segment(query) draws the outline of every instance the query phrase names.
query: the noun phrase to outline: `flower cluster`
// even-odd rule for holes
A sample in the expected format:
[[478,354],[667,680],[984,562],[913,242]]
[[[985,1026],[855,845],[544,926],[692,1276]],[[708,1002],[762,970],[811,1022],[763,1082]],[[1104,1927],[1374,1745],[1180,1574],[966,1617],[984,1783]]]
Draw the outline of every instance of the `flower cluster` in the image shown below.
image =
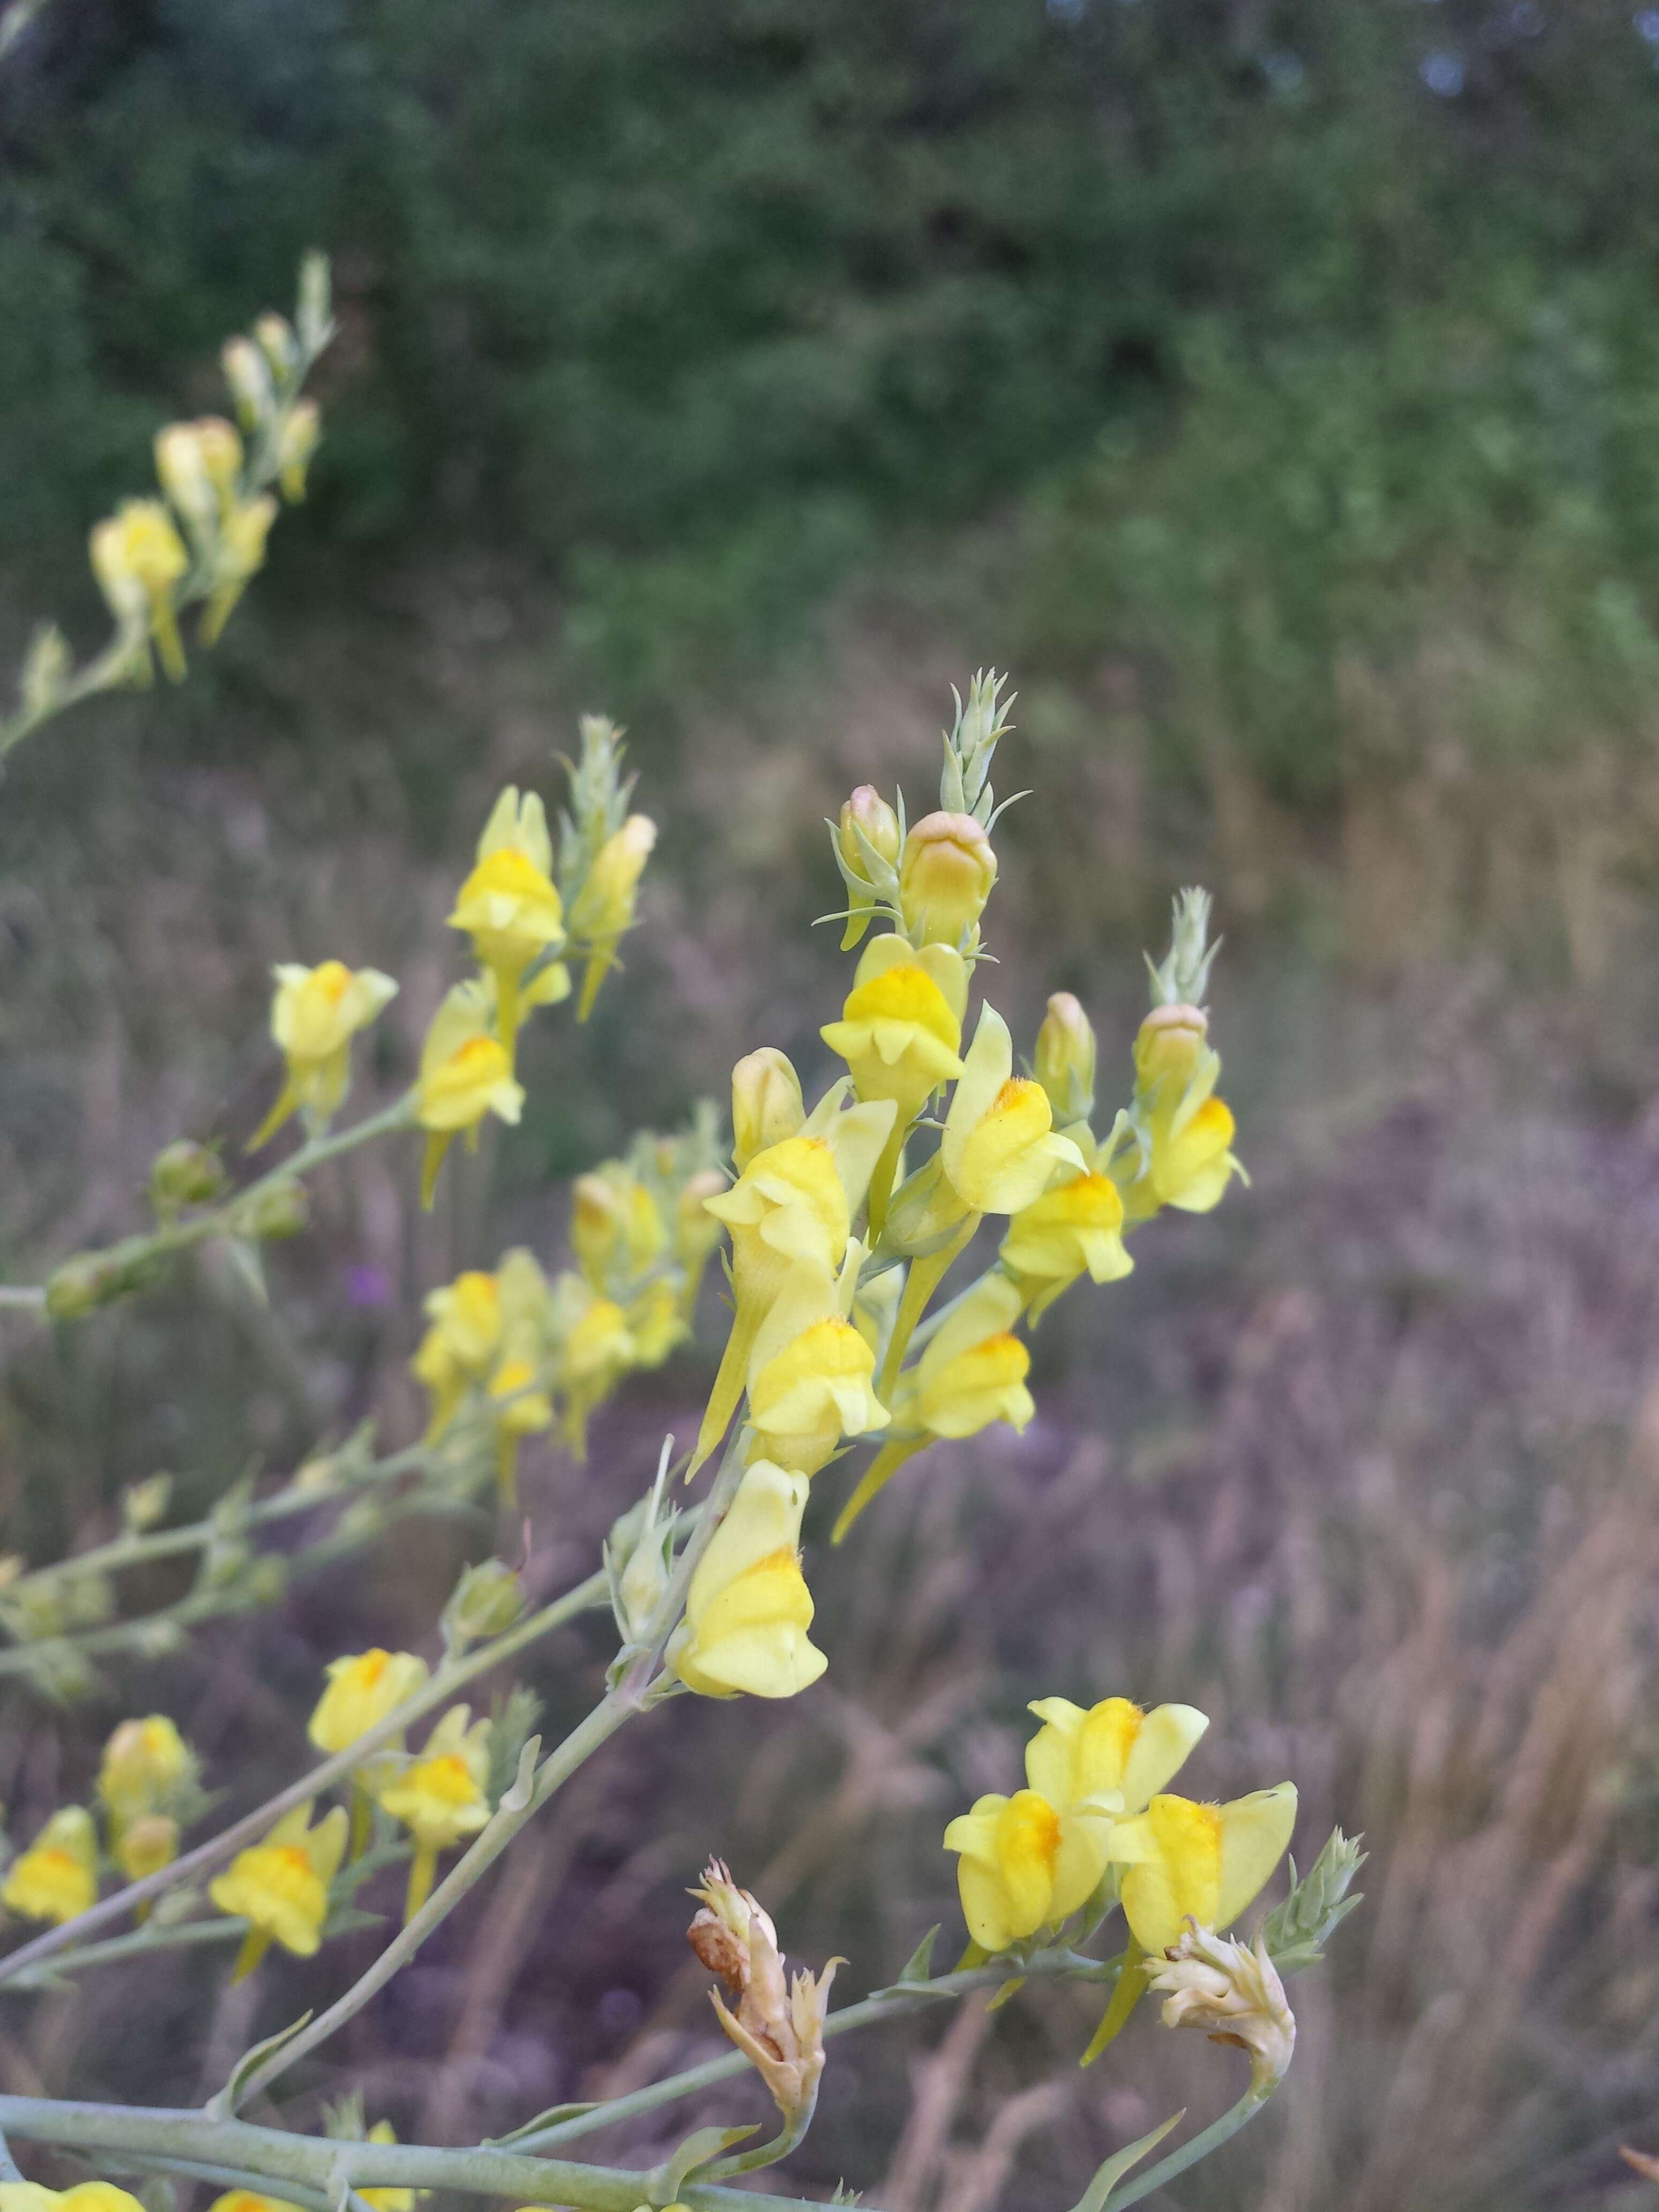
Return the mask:
[[[808,1110],[796,1070],[775,1048],[750,1053],[732,1073],[733,1184],[706,1207],[730,1231],[732,1323],[700,1428],[691,1472],[717,1450],[741,1407],[738,1445],[747,1470],[729,1520],[699,1564],[673,1662],[684,1683],[705,1693],[789,1695],[815,1679],[823,1662],[805,1637],[812,1613],[797,1553],[807,1483],[855,1439],[878,1446],[835,1525],[836,1541],[902,1465],[939,1438],[965,1438],[999,1421],[1023,1430],[1033,1414],[1025,1331],[1083,1277],[1108,1284],[1132,1269],[1124,1237],[1168,1206],[1200,1212],[1214,1206],[1239,1169],[1202,1001],[1212,957],[1206,895],[1189,890],[1176,902],[1171,951],[1152,975],[1153,1005],[1134,1043],[1133,1095],[1101,1137],[1094,1130],[1097,1044],[1085,1011],[1068,993],[1050,999],[1029,1073],[1017,1073],[1010,1027],[987,1000],[967,1028],[985,909],[997,878],[990,765],[1006,727],[999,678],[978,677],[945,739],[939,810],[914,823],[867,785],[853,793],[832,831],[832,850],[849,893],[843,949],[863,948],[841,1013],[821,1034],[848,1072]],[[988,1216],[1000,1224],[996,1258],[940,1310],[927,1309]]]
[[[169,1866],[177,1856],[182,1829],[205,1808],[197,1757],[172,1720],[161,1714],[120,1723],[105,1747],[96,1783],[107,1856],[124,1881],[136,1881]],[[88,1808],[72,1804],[53,1812],[29,1847],[13,1861],[0,1893],[0,1905],[23,1917],[59,1923],[73,1919],[97,1901],[101,1856],[97,1820]]]

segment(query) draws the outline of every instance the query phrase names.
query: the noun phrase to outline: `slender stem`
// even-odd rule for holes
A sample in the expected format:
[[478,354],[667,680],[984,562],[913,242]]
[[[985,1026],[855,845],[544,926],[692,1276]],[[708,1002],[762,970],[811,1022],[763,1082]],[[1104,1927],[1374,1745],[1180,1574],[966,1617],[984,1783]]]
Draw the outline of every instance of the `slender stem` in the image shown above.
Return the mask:
[[0,1310],[9,1308],[39,1310],[44,1307],[46,1294],[44,1286],[0,1285]]
[[[269,2193],[269,2177],[248,2169],[205,2162],[187,2158],[126,2154],[106,2154],[103,2162],[118,2172],[157,2173],[213,2183],[221,2190],[235,2189],[262,2195]],[[323,2190],[310,2188],[302,2183],[289,2182],[284,2186],[284,2200],[305,2207],[307,2212],[336,2212],[336,2200]]]
[[3,2133],[0,2133],[0,2183],[16,2184],[24,2179],[16,2166]]
[[10,1986],[20,1990],[60,1986],[62,1977],[125,1957],[161,1950],[224,1943],[244,1936],[249,1924],[245,1918],[228,1917],[159,1928],[152,1922],[135,1932],[73,1951],[50,1965],[27,1971],[15,1978]]
[[281,1815],[343,1778],[424,1714],[448,1700],[462,1685],[492,1668],[576,1616],[608,1602],[608,1579],[603,1569],[498,1638],[435,1673],[428,1682],[380,1723],[214,1838],[185,1854],[170,1867],[129,1885],[70,1921],[46,1931],[0,1960],[0,1986],[12,1981],[22,1970],[82,1940],[94,1929],[120,1919],[136,1906],[233,1856],[244,1845],[257,1840]]
[[240,2105],[265,2088],[297,2061],[331,2037],[396,1974],[475,1885],[525,1825],[578,1768],[639,1707],[620,1690],[612,1691],[536,1770],[533,1782],[523,1802],[514,1807],[507,1799],[441,1884],[351,1988],[301,2032],[284,2043],[238,2084],[235,2102]]
[[1124,2208],[1146,2198],[1207,2156],[1245,2125],[1267,2103],[1273,2090],[1259,2092],[1252,2086],[1235,2106],[1179,2148],[1108,2197],[1109,2212],[1124,2212]]
[[[30,2140],[71,2147],[85,2153],[144,2156],[232,2166],[260,2177],[265,2194],[289,2194],[272,2183],[296,2183],[327,2193],[346,2180],[354,2188],[450,2189],[470,2194],[501,2197],[520,2204],[561,2204],[582,2208],[582,2212],[634,2212],[643,2200],[646,2176],[635,2171],[537,2159],[512,2152],[353,2142],[303,2136],[231,2119],[213,2121],[197,2110],[157,2110],[0,2095],[0,2128]],[[681,2199],[694,2212],[804,2212],[804,2200],[693,2182],[685,2185]]]

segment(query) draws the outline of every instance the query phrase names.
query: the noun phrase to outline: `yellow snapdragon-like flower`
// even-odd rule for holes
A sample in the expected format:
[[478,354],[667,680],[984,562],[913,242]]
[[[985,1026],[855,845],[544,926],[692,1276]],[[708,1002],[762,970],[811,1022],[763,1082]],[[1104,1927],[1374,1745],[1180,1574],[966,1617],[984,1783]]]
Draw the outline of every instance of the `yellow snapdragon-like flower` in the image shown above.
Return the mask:
[[899,873],[901,903],[907,932],[917,943],[943,943],[954,948],[974,932],[997,877],[997,862],[987,831],[972,815],[958,811],[937,811],[920,820],[907,831]]
[[242,441],[232,425],[216,417],[170,424],[157,433],[154,443],[157,476],[165,492],[199,544],[210,545],[224,514],[234,501],[243,460]]
[[1220,1805],[1201,1804],[1172,1795],[1154,1795],[1144,1813],[1110,1826],[1109,1852],[1113,1862],[1123,1866],[1120,1895],[1131,1932],[1146,1953],[1158,1954],[1176,1943],[1188,1920],[1219,1933],[1231,1924],[1264,1887],[1288,1848],[1297,1812],[1297,1790],[1288,1783]]
[[1042,1196],[1058,1168],[1065,1164],[1081,1170],[1086,1164],[1073,1140],[1053,1133],[1050,1101],[1035,1079],[1012,1077],[1012,1039],[1001,1017],[988,1004],[984,1006],[952,1100],[939,1147],[943,1170],[963,1205],[972,1212],[1017,1213]]
[[376,1727],[427,1683],[429,1671],[426,1662],[416,1654],[388,1651],[377,1647],[362,1653],[337,1657],[326,1666],[327,1685],[310,1717],[307,1731],[311,1742],[327,1754],[340,1752]]
[[1001,1419],[1022,1432],[1036,1412],[1027,1383],[1030,1352],[1012,1333],[1022,1304],[1019,1290],[1005,1276],[993,1273],[974,1286],[937,1328],[914,1366],[902,1374],[891,1405],[894,1433],[872,1461],[835,1523],[831,1541],[840,1544],[856,1519],[907,1461],[936,1438],[964,1438]]
[[978,1799],[969,1812],[953,1820],[945,1832],[945,1848],[959,1854],[958,1885],[964,1917],[974,1942],[991,1954],[1062,1920],[1084,1905],[1097,1887],[1108,1864],[1106,1842],[1111,1822],[1089,1808],[1062,1811],[1035,1789],[1026,1788],[1010,1796],[990,1793]]
[[746,1468],[732,1505],[697,1565],[688,1589],[684,1619],[670,1644],[665,1662],[687,1686],[702,1694],[723,1697],[743,1693],[770,1698],[792,1697],[819,1679],[828,1662],[807,1636],[815,1610],[799,1565],[799,1535],[809,1480],[762,1460]]
[[428,1393],[430,1407],[426,1440],[435,1441],[452,1423],[469,1383],[484,1382],[495,1360],[502,1336],[501,1295],[496,1276],[482,1270],[464,1271],[453,1283],[428,1293],[422,1304],[430,1322],[410,1362],[410,1370]]
[[128,2191],[104,2180],[93,2180],[76,2185],[64,2191],[52,2191],[35,2183],[18,2182],[0,2184],[0,2212],[145,2212],[139,2200]]
[[[190,569],[190,556],[166,505],[157,499],[125,501],[115,515],[96,525],[90,536],[90,556],[94,575],[121,629],[135,636],[151,635],[168,677],[182,681],[186,667],[173,607],[174,589]],[[140,673],[149,667],[146,653]]]
[[655,825],[646,815],[633,814],[603,843],[574,902],[570,919],[572,936],[590,948],[578,1008],[578,1021],[586,1021],[605,976],[615,961],[617,946],[633,923],[640,880],[658,836]]
[[1231,1180],[1243,1170],[1231,1148],[1237,1127],[1231,1109],[1214,1093],[1221,1061],[1206,1041],[1207,1018],[1200,1008],[1180,1004],[1156,1006],[1143,1023],[1135,1044],[1136,1103],[1147,1140],[1146,1157],[1129,1153],[1114,1173],[1122,1183],[1127,1220],[1133,1225],[1167,1205],[1188,1212],[1209,1212],[1218,1204]]
[[464,1130],[475,1146],[480,1124],[490,1113],[510,1123],[518,1122],[526,1094],[514,1077],[511,1054],[489,1027],[488,998],[477,984],[463,983],[450,989],[433,1021],[423,1046],[417,1085],[416,1119],[428,1133],[422,1184],[422,1206],[430,1209],[439,1170],[453,1135]]
[[263,1147],[295,1110],[303,1109],[315,1127],[325,1124],[343,1101],[349,1080],[350,1039],[374,1022],[398,990],[395,980],[372,968],[355,971],[332,958],[313,968],[284,963],[273,970],[277,983],[270,1018],[271,1036],[285,1056],[286,1079],[276,1103],[249,1142],[250,1151]]
[[886,1427],[890,1418],[873,1392],[874,1350],[843,1311],[843,1295],[852,1294],[861,1247],[853,1247],[843,1286],[809,1260],[793,1268],[757,1335],[749,1371],[749,1419],[759,1439],[757,1454],[792,1472],[810,1475],[820,1468],[844,1438]]
[[[420,2192],[411,2188],[388,2185],[358,2189],[356,2192],[371,2209],[371,2212],[413,2212]],[[365,2140],[374,2144],[395,2144],[398,2140],[391,2121],[382,2118],[368,2129]]]
[[924,945],[919,951],[902,936],[888,935],[872,939],[861,957],[841,1019],[823,1027],[823,1042],[848,1061],[858,1097],[864,1101],[890,1099],[896,1109],[893,1129],[871,1181],[872,1228],[878,1232],[905,1133],[924,1103],[939,1085],[963,1073],[958,1053],[967,997],[967,972],[960,956],[947,944]]
[[632,1282],[665,1251],[670,1234],[652,1191],[618,1161],[576,1177],[573,1185],[572,1248],[586,1278],[600,1292]]
[[594,1411],[638,1359],[639,1347],[626,1310],[615,1299],[597,1295],[584,1278],[567,1272],[560,1276],[554,1292],[555,1381],[562,1407],[562,1431],[566,1445],[579,1461],[586,1456],[587,1425]]
[[673,1283],[661,1276],[647,1285],[625,1309],[626,1327],[634,1344],[634,1365],[643,1370],[660,1366],[673,1350],[691,1334]]
[[121,1723],[108,1738],[101,1758],[97,1785],[99,1796],[117,1827],[166,1808],[196,1778],[197,1758],[168,1716],[153,1715]]
[[284,1816],[259,1844],[240,1852],[208,1888],[212,1904],[227,1915],[246,1917],[251,1924],[236,1962],[234,1979],[253,1970],[273,1940],[295,1955],[307,1957],[318,1951],[329,1905],[329,1887],[344,1856],[349,1825],[345,1808],[337,1806],[313,1827],[313,1801],[307,1800]]
[[500,1358],[489,1382],[488,1397],[495,1435],[498,1492],[504,1504],[515,1504],[517,1451],[521,1437],[550,1428],[554,1418],[551,1401],[542,1385],[547,1371],[554,1318],[549,1285],[531,1252],[517,1247],[504,1256],[497,1275],[501,1317]]
[[730,1191],[706,1201],[707,1211],[730,1228],[732,1244],[732,1276],[735,1308],[732,1327],[704,1417],[690,1472],[703,1462],[723,1434],[743,1393],[757,1332],[793,1264],[809,1261],[833,1277],[840,1272],[854,1218],[870,1185],[871,1175],[890,1133],[895,1109],[888,1100],[863,1103],[842,1110],[844,1082],[825,1095],[799,1134],[755,1154]]
[[1207,1717],[1194,1707],[1167,1703],[1147,1711],[1127,1698],[1114,1696],[1085,1709],[1061,1697],[1036,1700],[1028,1709],[1044,1723],[1025,1748],[1027,1784],[1064,1810],[1088,1800],[1098,1808],[1124,1815],[1139,1814],[1176,1773],[1209,1726]]
[[225,2192],[215,2198],[208,2209],[208,2212],[302,2212],[293,2202],[261,2191],[237,2188]]
[[486,1826],[491,1812],[484,1785],[488,1778],[490,1723],[487,1717],[472,1723],[469,1706],[460,1704],[449,1709],[434,1728],[422,1751],[405,1771],[378,1790],[381,1808],[408,1827],[415,1841],[404,1914],[406,1923],[426,1902],[434,1876],[438,1855]]
[[520,1015],[520,985],[530,965],[562,948],[566,936],[562,898],[552,879],[552,848],[540,795],[508,786],[501,793],[479,839],[475,868],[462,885],[448,924],[470,934],[477,958],[495,980],[500,1041],[511,1066]]
[[22,1917],[62,1924],[89,1909],[97,1899],[97,1837],[91,1814],[82,1807],[63,1808],[50,1818],[31,1846],[15,1861],[0,1891],[0,1904]]
[[1079,1176],[1045,1192],[1012,1217],[999,1255],[1004,1267],[1019,1287],[1032,1322],[1085,1272],[1097,1285],[1121,1279],[1132,1271],[1133,1263],[1123,1244],[1124,1203],[1116,1185],[1105,1175],[1092,1172]]
[[320,411],[315,401],[302,398],[288,410],[279,437],[277,458],[279,480],[283,497],[292,503],[304,500],[308,467],[320,441]]

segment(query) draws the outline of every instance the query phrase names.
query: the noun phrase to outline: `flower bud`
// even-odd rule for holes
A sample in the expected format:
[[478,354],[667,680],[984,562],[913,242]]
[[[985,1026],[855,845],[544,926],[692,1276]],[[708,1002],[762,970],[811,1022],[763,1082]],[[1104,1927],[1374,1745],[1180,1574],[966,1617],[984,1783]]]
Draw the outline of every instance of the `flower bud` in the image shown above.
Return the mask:
[[98,1781],[99,1796],[118,1822],[123,1826],[164,1808],[172,1797],[194,1780],[196,1758],[172,1721],[163,1715],[151,1715],[145,1718],[124,1721],[112,1734],[103,1751]]
[[1167,2027],[1196,2029],[1217,2042],[1236,2045],[1250,2054],[1252,2092],[1260,2098],[1270,2094],[1287,2070],[1294,2051],[1297,2027],[1279,1975],[1259,1936],[1253,1949],[1189,1921],[1176,1945],[1148,1968],[1148,1986],[1165,1997],[1162,2017]]
[[254,336],[272,371],[279,380],[286,378],[293,370],[298,355],[294,332],[286,318],[273,312],[260,315],[254,326]]
[[252,340],[240,336],[228,340],[222,350],[222,368],[244,430],[252,430],[268,416],[274,403],[270,373],[264,356]]
[[1171,1097],[1178,1096],[1185,1088],[1207,1037],[1207,1016],[1199,1008],[1190,1005],[1176,1004],[1157,1006],[1146,1017],[1137,1035],[1133,1052],[1139,1088],[1146,1091],[1168,1078]]
[[1049,1098],[1057,1127],[1090,1119],[1093,1109],[1097,1059],[1096,1035],[1079,1000],[1071,993],[1052,994],[1036,1039],[1033,1072]]
[[449,1639],[456,1645],[492,1638],[507,1632],[522,1615],[526,1600],[515,1572],[502,1561],[492,1558],[467,1569],[460,1577],[444,1612],[444,1624]]
[[128,1286],[121,1261],[113,1250],[79,1253],[64,1262],[49,1276],[46,1287],[46,1308],[51,1317],[60,1320],[80,1319],[120,1296]]
[[172,1478],[167,1473],[159,1473],[129,1486],[122,1495],[123,1523],[130,1532],[139,1533],[157,1524],[165,1515],[170,1499]]
[[891,872],[896,868],[902,841],[898,818],[894,810],[870,784],[859,786],[842,806],[837,838],[838,854],[849,892],[849,910],[842,950],[849,950],[860,940],[874,911],[869,848],[887,867],[890,895]]
[[153,1160],[149,1179],[149,1195],[157,1212],[166,1216],[181,1206],[207,1203],[220,1196],[226,1188],[227,1174],[219,1155],[209,1146],[182,1138],[164,1147]]
[[278,441],[277,459],[279,479],[283,496],[293,503],[305,497],[307,467],[320,440],[320,416],[316,402],[303,398],[292,408],[285,417]]
[[906,934],[913,943],[941,942],[956,946],[976,925],[997,876],[996,859],[985,830],[969,813],[940,811],[931,814],[911,827],[907,835],[900,874],[901,901]]
[[236,1233],[258,1239],[283,1239],[302,1233],[309,1219],[309,1194],[304,1184],[296,1177],[284,1176],[251,1194],[246,1203],[238,1208],[234,1224]]
[[206,465],[198,428],[194,422],[175,422],[157,432],[153,444],[157,477],[173,506],[198,535],[212,529],[217,515],[218,499]]
[[71,652],[60,629],[49,622],[39,627],[33,635],[21,676],[21,692],[25,713],[36,716],[48,714],[61,705],[72,668]]
[[234,499],[243,464],[243,443],[234,426],[220,416],[199,418],[193,426],[204,466],[221,501],[228,505]]
[[178,1854],[180,1831],[177,1820],[163,1813],[144,1814],[123,1828],[111,1848],[117,1864],[127,1881],[137,1881],[172,1864]]
[[805,1124],[805,1110],[799,1079],[787,1056],[775,1048],[765,1047],[750,1053],[738,1062],[732,1071],[733,1160],[740,1175],[757,1153],[773,1145],[797,1136]]

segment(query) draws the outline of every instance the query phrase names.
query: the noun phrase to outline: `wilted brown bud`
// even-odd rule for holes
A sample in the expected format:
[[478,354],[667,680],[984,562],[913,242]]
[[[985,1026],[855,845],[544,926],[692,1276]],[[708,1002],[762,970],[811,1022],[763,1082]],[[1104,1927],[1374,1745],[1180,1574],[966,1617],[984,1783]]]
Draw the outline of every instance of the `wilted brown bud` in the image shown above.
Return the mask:
[[1270,2094],[1288,2069],[1294,2050],[1297,2027],[1280,1980],[1259,1935],[1253,1949],[1191,1923],[1167,1956],[1148,1966],[1148,1987],[1165,1998],[1162,2016],[1165,2026],[1205,2032],[1212,2040],[1240,2047],[1249,2054],[1253,2089],[1259,2097]]
[[773,1923],[751,1894],[736,1887],[723,1863],[714,1860],[705,1870],[702,1887],[690,1893],[702,1902],[688,1930],[688,1939],[700,1960],[725,1984],[726,1996],[736,2003],[735,2015],[719,1991],[711,1991],[711,2002],[729,2039],[757,2068],[787,2124],[799,2124],[811,2115],[824,2063],[823,2029],[830,1990],[840,1960],[832,1960],[818,1978],[799,1972],[787,1983]]

